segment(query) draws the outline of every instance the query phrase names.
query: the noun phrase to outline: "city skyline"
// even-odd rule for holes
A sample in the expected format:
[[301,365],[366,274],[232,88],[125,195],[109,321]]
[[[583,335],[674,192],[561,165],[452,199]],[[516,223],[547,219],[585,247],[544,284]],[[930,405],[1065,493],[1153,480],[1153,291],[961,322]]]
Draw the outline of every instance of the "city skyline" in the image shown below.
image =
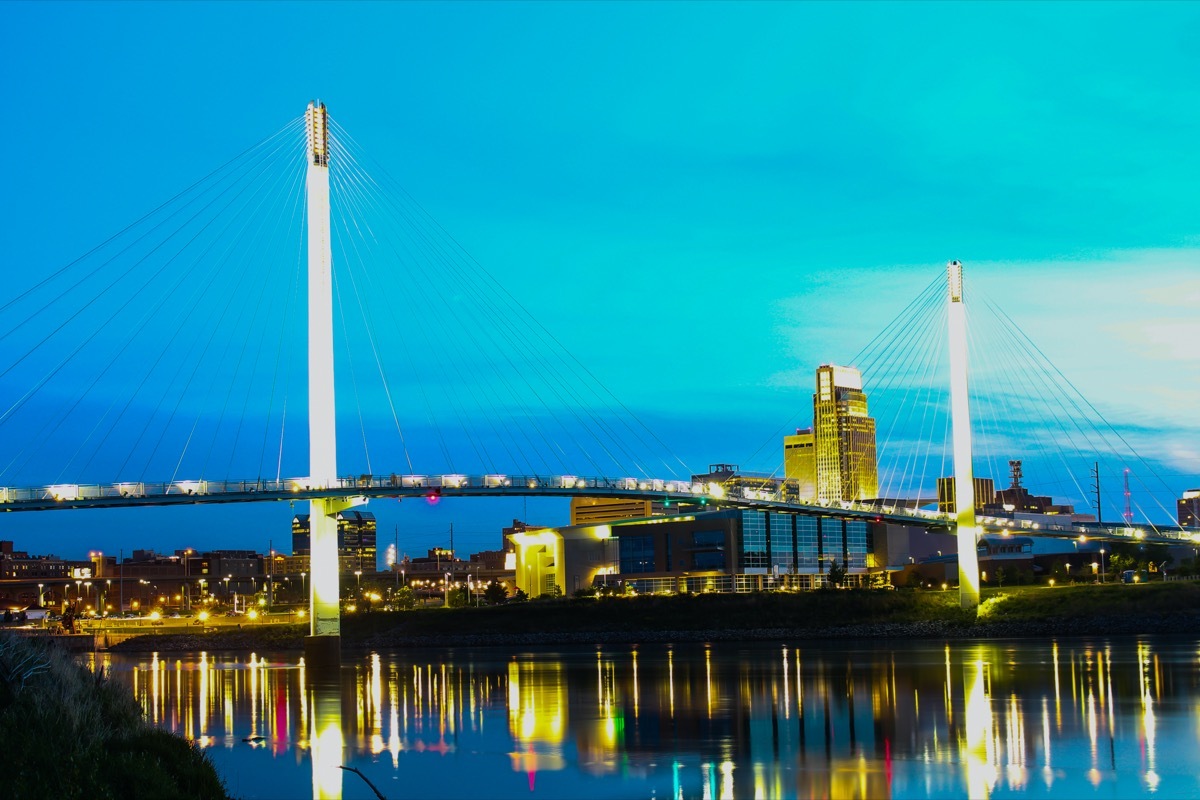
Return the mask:
[[[848,361],[951,256],[964,260],[970,281],[1009,312],[1123,432],[1160,455],[1154,462],[1177,492],[1198,483],[1200,430],[1195,422],[1200,356],[1187,345],[1198,338],[1200,238],[1185,200],[1200,166],[1177,125],[1158,126],[1158,112],[1196,116],[1195,61],[1178,33],[1199,16],[1192,7],[1093,5],[1086,9],[900,6],[854,9],[831,6],[340,6],[323,53],[301,58],[303,26],[272,6],[63,6],[70,14],[21,3],[10,8],[4,60],[15,75],[7,150],[20,153],[7,206],[18,285],[54,270],[295,114],[309,98],[320,95],[369,151],[528,308],[691,465],[742,460],[804,405],[816,364]],[[167,551],[210,537],[222,547],[221,511],[163,510],[133,521],[122,511],[10,516],[5,538],[34,553],[42,531],[71,551],[151,546],[156,537]],[[515,500],[477,509],[371,503],[384,543],[396,524],[422,553],[451,522],[482,550],[513,517],[551,524],[566,520],[566,504]],[[626,373],[630,353],[604,346],[614,330],[642,343],[706,333],[705,358],[722,366],[719,383],[696,371]],[[266,508],[250,512],[264,531],[285,531],[292,513]],[[239,32],[269,21],[279,38],[239,49]],[[141,65],[170,43],[171,75],[148,74]],[[603,325],[582,317],[574,297],[607,310]],[[590,36],[577,53],[564,45],[586,27],[610,33]],[[897,24],[917,38],[902,49],[888,28]],[[638,276],[634,282],[595,280],[611,271]],[[1010,60],[1007,51],[1019,31],[1029,38]],[[388,48],[384,29],[409,46]],[[967,40],[970,53],[940,45]],[[712,335],[718,317],[731,335]],[[223,43],[227,58],[205,58]],[[86,64],[93,82],[74,80]]]

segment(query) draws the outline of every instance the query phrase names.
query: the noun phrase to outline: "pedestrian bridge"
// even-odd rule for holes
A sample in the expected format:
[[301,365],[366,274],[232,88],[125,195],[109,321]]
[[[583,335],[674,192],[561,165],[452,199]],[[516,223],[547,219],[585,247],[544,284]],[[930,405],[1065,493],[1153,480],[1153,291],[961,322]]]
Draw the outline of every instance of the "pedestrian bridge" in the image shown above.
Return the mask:
[[[720,508],[740,508],[910,526],[951,534],[956,533],[955,515],[896,503],[850,502],[797,502],[776,491],[672,479],[562,475],[452,474],[428,475],[394,474],[341,477],[328,486],[319,486],[306,477],[277,480],[140,482],[104,484],[63,484],[26,488],[0,487],[0,510],[7,512],[309,500],[354,497],[366,499],[422,499],[433,502],[452,497],[560,497],[621,498],[662,502],[689,513]],[[983,533],[1035,535],[1047,537],[1172,544],[1200,544],[1200,529],[1065,522],[1061,525],[1001,517],[979,516],[976,522]]]

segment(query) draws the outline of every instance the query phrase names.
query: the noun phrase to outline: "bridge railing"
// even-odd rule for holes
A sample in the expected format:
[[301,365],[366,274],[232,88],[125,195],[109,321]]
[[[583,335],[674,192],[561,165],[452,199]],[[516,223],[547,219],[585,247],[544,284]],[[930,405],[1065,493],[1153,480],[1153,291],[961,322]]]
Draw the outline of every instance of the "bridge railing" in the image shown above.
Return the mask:
[[[604,491],[641,496],[658,495],[676,502],[698,497],[752,506],[761,505],[803,509],[853,512],[858,517],[886,515],[891,521],[915,521],[953,524],[953,515],[894,503],[799,500],[782,489],[742,488],[736,492],[719,485],[688,480],[623,477],[591,477],[563,474],[541,475],[512,475],[495,473],[475,475],[453,473],[428,475],[391,473],[384,475],[364,474],[339,477],[331,486],[321,486],[308,478],[243,480],[239,481],[181,480],[166,482],[120,482],[109,484],[59,484],[30,488],[0,487],[0,505],[23,505],[41,510],[61,503],[66,506],[105,505],[135,504],[138,499],[170,498],[187,503],[187,497],[203,498],[252,499],[256,495],[283,495],[334,490],[351,494],[362,491],[387,496],[390,489],[399,494],[412,494],[414,490],[524,494],[532,492],[570,496],[582,492],[603,496]],[[1118,526],[1096,523],[1052,522],[982,516],[977,519],[982,531],[995,534],[1023,533],[1069,537],[1200,544],[1200,530],[1161,526]]]

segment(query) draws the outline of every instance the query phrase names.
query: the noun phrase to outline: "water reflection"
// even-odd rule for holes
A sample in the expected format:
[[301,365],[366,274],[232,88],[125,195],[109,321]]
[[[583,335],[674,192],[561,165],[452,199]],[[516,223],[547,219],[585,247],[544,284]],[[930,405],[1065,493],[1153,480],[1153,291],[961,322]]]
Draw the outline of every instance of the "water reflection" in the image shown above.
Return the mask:
[[127,658],[100,656],[98,663],[129,684],[151,720],[196,740],[209,750],[237,796],[374,797],[366,784],[338,767],[356,766],[389,797],[665,796],[682,798],[959,796],[988,797],[996,792],[1074,795],[1101,787],[1121,796],[1197,794],[1200,784],[1184,759],[1161,759],[1160,745],[1185,753],[1199,745],[1200,661],[1195,640],[1134,640],[891,646],[623,646],[511,652],[495,649],[379,653],[347,658],[338,681],[314,682],[296,656],[197,654]]

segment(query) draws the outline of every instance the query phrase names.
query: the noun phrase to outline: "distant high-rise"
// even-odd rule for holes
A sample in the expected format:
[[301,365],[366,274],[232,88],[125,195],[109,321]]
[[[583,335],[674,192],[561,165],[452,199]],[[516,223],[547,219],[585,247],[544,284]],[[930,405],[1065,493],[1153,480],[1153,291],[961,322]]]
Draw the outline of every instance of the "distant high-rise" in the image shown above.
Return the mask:
[[[956,513],[956,501],[955,478],[951,476],[937,478],[938,511],[945,513]],[[974,495],[976,507],[980,509],[992,505],[995,501],[996,492],[994,486],[994,481],[990,478],[974,477]]]
[[[376,544],[377,524],[373,513],[347,510],[337,514],[337,540],[339,561],[352,569],[361,569],[372,572],[376,571]],[[310,554],[310,520],[308,514],[299,514],[294,517],[292,523],[293,555],[306,556]]]
[[1200,489],[1185,490],[1178,502],[1178,521],[1181,526],[1188,527],[1200,527]]
[[797,429],[796,434],[784,436],[784,474],[790,488],[800,502],[816,500],[817,496],[815,437],[813,429]]
[[878,496],[878,469],[876,452],[875,421],[868,414],[867,397],[863,391],[861,374],[854,368],[826,364],[817,367],[814,400],[813,428],[815,459],[816,498],[823,502],[870,499]]

